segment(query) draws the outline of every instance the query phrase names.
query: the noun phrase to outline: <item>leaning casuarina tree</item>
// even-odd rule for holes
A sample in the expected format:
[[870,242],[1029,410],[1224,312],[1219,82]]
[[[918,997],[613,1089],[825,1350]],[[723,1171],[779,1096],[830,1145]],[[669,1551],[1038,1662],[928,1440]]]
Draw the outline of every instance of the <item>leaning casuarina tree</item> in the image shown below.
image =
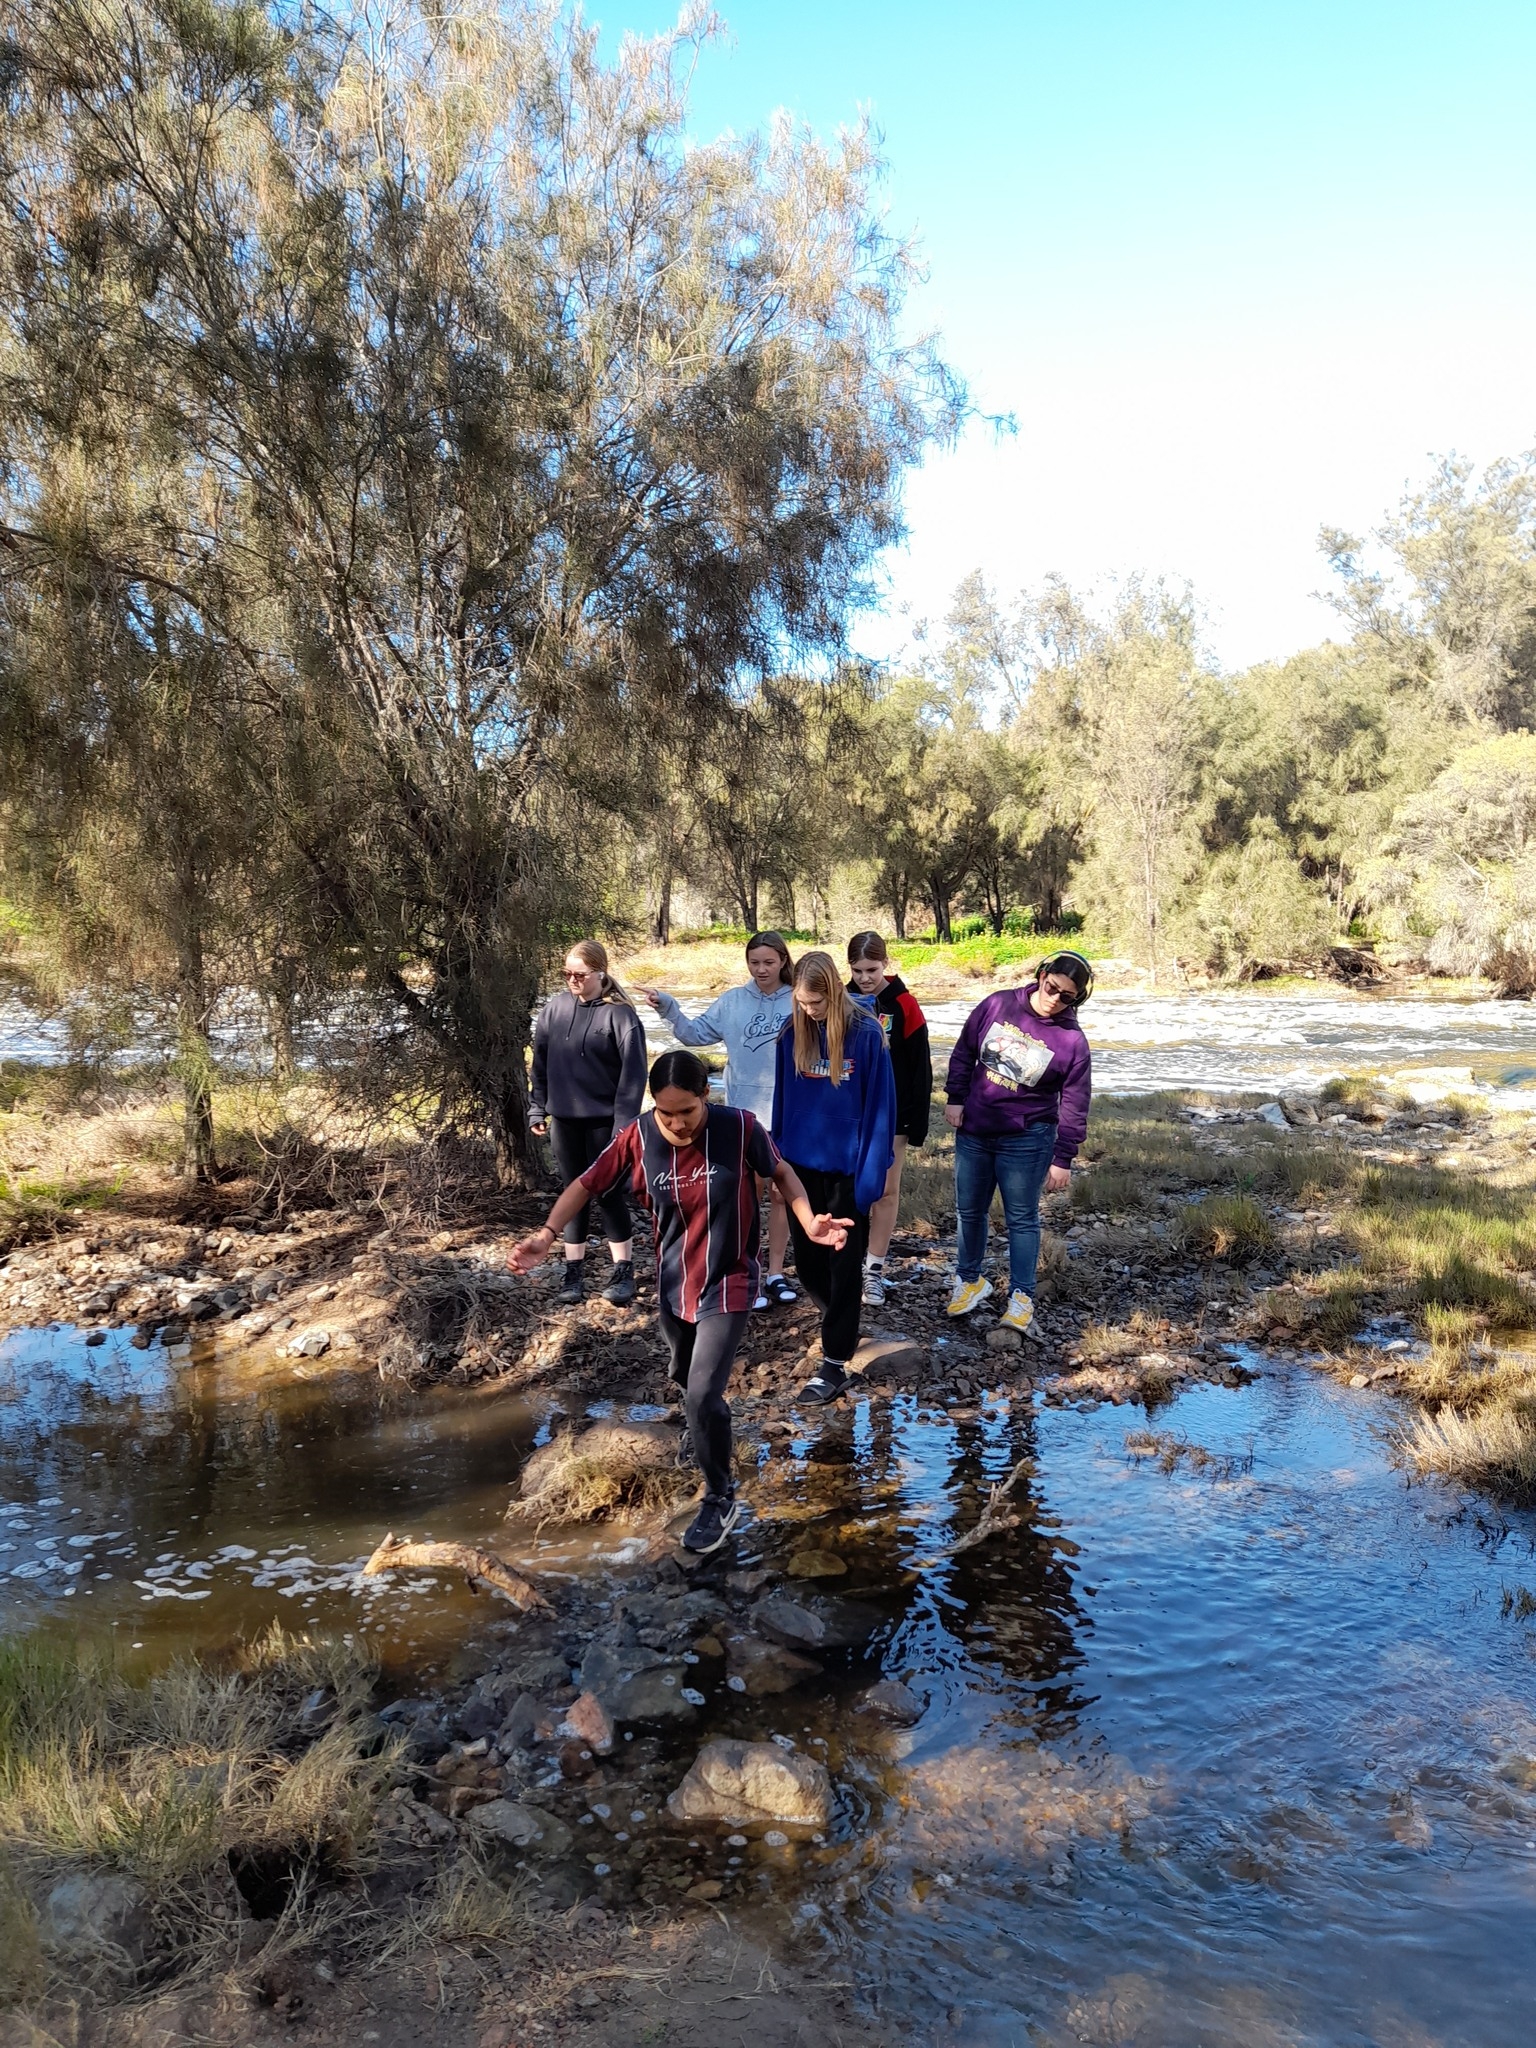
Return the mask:
[[[877,551],[898,533],[902,473],[958,416],[959,396],[929,346],[897,335],[910,261],[871,209],[872,153],[862,131],[830,148],[785,125],[766,138],[689,146],[682,85],[708,20],[599,61],[594,34],[550,6],[439,13],[410,4],[340,16],[194,0],[0,0],[6,306],[3,351],[5,567],[37,604],[80,603],[79,565],[90,562],[91,602],[121,610],[155,599],[238,703],[219,762],[254,839],[282,846],[285,902],[302,876],[304,941],[369,981],[436,1065],[447,1093],[478,1105],[511,1180],[527,1158],[522,1076],[529,1015],[549,951],[603,912],[610,837],[643,805],[649,743],[727,732],[739,696],[764,672],[836,653]],[[160,486],[117,495],[110,537],[90,531],[89,442],[120,466],[153,443]],[[50,512],[64,476],[76,480],[70,520]]]

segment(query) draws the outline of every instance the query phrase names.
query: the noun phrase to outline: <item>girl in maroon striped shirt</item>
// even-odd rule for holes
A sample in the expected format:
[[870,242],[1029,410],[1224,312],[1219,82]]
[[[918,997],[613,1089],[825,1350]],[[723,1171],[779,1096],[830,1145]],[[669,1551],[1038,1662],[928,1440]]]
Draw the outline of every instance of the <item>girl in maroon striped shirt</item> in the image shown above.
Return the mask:
[[710,1106],[708,1071],[695,1055],[681,1050],[662,1054],[649,1071],[653,1108],[618,1134],[596,1161],[559,1196],[543,1228],[517,1245],[508,1258],[514,1270],[528,1273],[545,1259],[568,1217],[627,1178],[632,1196],[655,1214],[658,1317],[671,1354],[671,1378],[685,1389],[688,1425],[707,1491],[700,1512],[682,1539],[686,1549],[702,1554],[719,1548],[741,1517],[731,1472],[731,1419],[724,1392],[758,1290],[759,1175],[772,1180],[811,1242],[840,1250],[854,1221],[813,1212],[802,1183],[750,1111]]

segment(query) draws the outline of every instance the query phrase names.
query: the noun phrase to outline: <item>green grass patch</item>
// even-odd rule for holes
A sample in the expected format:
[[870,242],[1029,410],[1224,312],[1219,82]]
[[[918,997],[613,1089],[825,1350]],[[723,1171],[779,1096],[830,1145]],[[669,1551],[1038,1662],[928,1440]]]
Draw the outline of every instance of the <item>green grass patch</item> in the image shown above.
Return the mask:
[[1177,1237],[1183,1247],[1199,1256],[1238,1265],[1249,1263],[1273,1249],[1277,1233],[1262,1206],[1249,1194],[1212,1195],[1186,1208],[1178,1220]]
[[1536,1300],[1517,1277],[1536,1266],[1536,1192],[1528,1185],[1498,1185],[1482,1176],[1425,1167],[1369,1167],[1360,1176],[1357,1201],[1344,1220],[1366,1272],[1398,1286],[1425,1316],[1431,1307],[1469,1311],[1513,1329],[1536,1326]]

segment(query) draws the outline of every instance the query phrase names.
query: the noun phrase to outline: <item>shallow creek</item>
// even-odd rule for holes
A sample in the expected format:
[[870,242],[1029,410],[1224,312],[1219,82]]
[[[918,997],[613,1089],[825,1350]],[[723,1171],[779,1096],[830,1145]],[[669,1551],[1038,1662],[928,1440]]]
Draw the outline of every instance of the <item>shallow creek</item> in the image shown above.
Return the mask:
[[[872,1616],[870,1643],[797,1692],[746,1700],[703,1662],[699,1723],[669,1740],[678,1774],[704,1733],[780,1735],[830,1763],[840,1796],[838,1823],[825,1843],[710,1845],[704,1866],[726,1884],[721,1906],[789,1942],[830,1981],[853,1981],[904,2041],[1016,2043],[1402,2044],[1527,2044],[1536,1931],[1536,1625],[1503,1602],[1536,1582],[1536,1518],[1506,1517],[1436,1486],[1409,1486],[1386,1452],[1392,1403],[1256,1357],[1260,1377],[1242,1389],[1197,1387],[1157,1417],[1157,1426],[1227,1459],[1196,1472],[1127,1453],[1139,1410],[988,1406],[964,1419],[898,1399],[855,1401],[767,1449],[754,1493],[763,1516],[711,1575],[815,1543],[849,1567],[821,1589]],[[396,1395],[367,1377],[134,1350],[116,1334],[95,1350],[59,1330],[12,1335],[0,1351],[0,1624],[113,1642],[129,1665],[281,1622],[364,1634],[400,1689],[451,1669],[458,1646],[506,1623],[507,1610],[432,1577],[361,1581],[356,1568],[383,1531],[488,1542],[533,1570],[575,1573],[593,1593],[632,1546],[621,1534],[511,1541],[501,1519],[516,1459],[550,1417],[495,1394]],[[600,1895],[620,1903],[679,1850],[648,1822],[584,1857]],[[1020,1528],[958,1558],[931,1560],[976,1518],[987,1484],[1032,1456]],[[897,1733],[849,1712],[850,1695],[881,1674],[904,1679],[925,1705],[917,1727]]]

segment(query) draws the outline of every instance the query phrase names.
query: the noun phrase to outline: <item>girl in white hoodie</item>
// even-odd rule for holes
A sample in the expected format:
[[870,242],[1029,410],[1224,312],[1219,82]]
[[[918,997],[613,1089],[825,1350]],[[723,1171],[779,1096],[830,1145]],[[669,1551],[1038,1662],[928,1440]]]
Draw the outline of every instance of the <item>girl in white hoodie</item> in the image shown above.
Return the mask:
[[[776,1052],[779,1035],[792,1014],[793,963],[786,942],[777,931],[758,931],[749,938],[745,951],[750,981],[726,990],[696,1018],[687,1017],[676,997],[659,989],[641,990],[681,1043],[691,1047],[723,1042],[727,1053],[725,1088],[728,1107],[750,1110],[766,1130],[771,1124],[774,1100]],[[759,1310],[796,1301],[798,1291],[786,1280],[783,1269],[789,1238],[788,1214],[774,1187],[770,1187],[768,1272],[754,1306]]]

